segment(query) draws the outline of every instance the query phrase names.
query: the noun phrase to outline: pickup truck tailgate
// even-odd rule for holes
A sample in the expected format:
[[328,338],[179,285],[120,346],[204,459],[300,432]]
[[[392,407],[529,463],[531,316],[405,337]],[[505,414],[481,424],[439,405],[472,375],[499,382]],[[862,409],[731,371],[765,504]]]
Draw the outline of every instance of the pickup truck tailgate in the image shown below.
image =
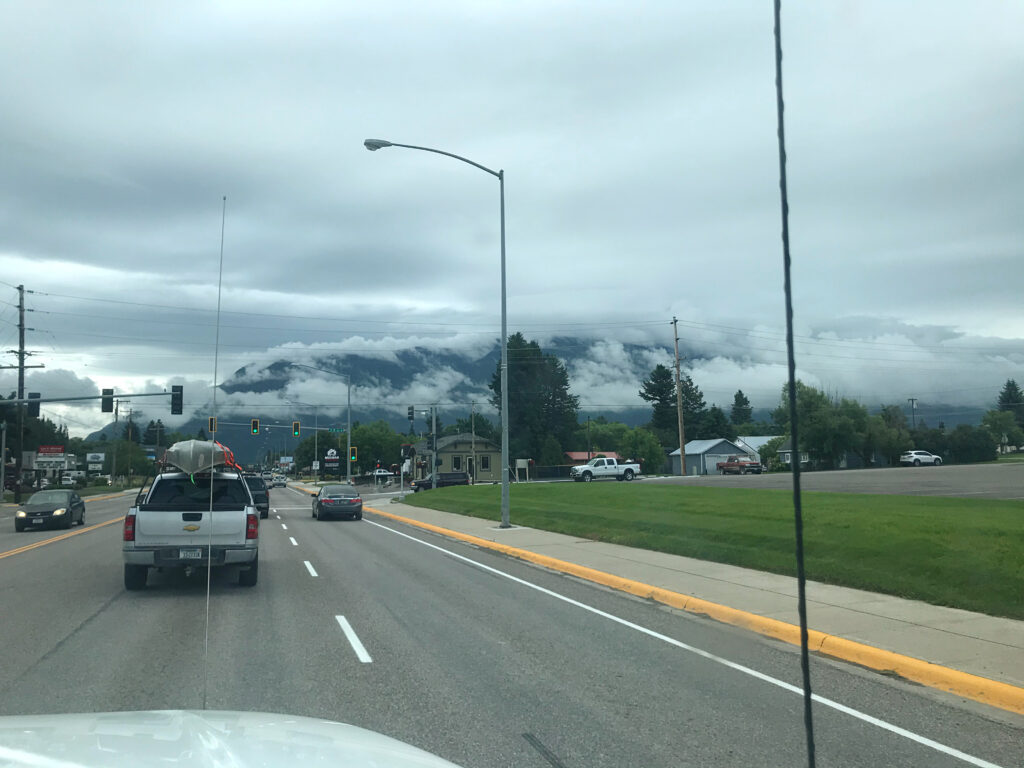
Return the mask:
[[[246,510],[163,511],[143,508],[137,513],[135,529],[135,546],[140,547],[171,545],[177,546],[188,545],[243,545],[246,540]],[[254,515],[256,509],[249,509]]]

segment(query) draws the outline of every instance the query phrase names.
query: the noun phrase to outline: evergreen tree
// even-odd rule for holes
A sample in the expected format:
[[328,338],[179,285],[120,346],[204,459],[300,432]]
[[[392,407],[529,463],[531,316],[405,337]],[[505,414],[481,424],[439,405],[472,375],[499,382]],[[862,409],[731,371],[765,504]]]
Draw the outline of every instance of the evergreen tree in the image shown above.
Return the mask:
[[[659,364],[651,372],[649,378],[643,381],[639,394],[641,398],[652,404],[652,417],[650,423],[651,428],[664,441],[665,437],[677,434],[678,427],[677,418],[676,389],[672,372],[665,365]],[[670,438],[667,442],[672,442]]]
[[[553,355],[544,353],[537,342],[528,341],[518,332],[508,338],[509,426],[510,458],[540,456],[546,436],[552,435],[560,445],[568,445],[577,427],[578,398],[570,394],[568,372],[563,362]],[[500,409],[501,393],[500,360],[490,384],[493,395],[490,404]]]
[[752,420],[752,408],[749,400],[740,389],[734,394],[734,401],[732,406],[730,419],[733,425],[747,424]]
[[1013,413],[1018,426],[1024,427],[1024,393],[1017,384],[1014,379],[1008,379],[1000,393],[998,399],[998,410],[1005,411],[1009,411]]

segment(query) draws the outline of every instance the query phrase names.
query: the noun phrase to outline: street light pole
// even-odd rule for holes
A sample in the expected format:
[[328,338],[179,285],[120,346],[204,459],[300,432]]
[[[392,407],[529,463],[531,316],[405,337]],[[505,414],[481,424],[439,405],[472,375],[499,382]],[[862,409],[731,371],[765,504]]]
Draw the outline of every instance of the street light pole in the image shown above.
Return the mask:
[[372,151],[388,147],[400,147],[440,154],[462,161],[496,177],[499,181],[500,201],[501,296],[501,358],[500,371],[501,393],[501,423],[502,433],[501,444],[502,480],[501,503],[501,528],[510,528],[509,467],[510,463],[509,454],[508,388],[507,327],[506,245],[505,230],[505,187],[503,170],[496,171],[466,158],[446,151],[420,146],[395,143],[378,139],[366,139],[363,144],[367,150]]

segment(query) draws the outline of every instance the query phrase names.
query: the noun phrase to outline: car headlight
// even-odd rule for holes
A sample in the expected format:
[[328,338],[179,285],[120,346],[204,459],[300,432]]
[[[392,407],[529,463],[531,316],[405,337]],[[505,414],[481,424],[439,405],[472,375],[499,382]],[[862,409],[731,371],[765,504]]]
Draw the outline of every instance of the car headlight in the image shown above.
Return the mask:
[[54,510],[53,515],[56,516],[60,516],[64,514],[65,514],[66,510],[65,508],[61,508]]
[[19,518],[24,518],[27,516],[24,510],[18,510],[16,513],[16,517]]

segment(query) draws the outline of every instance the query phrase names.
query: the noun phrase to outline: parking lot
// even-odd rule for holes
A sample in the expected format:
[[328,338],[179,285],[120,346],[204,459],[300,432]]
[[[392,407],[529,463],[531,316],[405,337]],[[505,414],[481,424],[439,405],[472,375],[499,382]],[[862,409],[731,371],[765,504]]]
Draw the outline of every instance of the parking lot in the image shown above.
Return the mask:
[[[859,493],[968,497],[1019,500],[1024,499],[1024,462],[968,465],[948,465],[937,467],[911,467],[805,472],[801,474],[802,490]],[[716,475],[661,478],[650,478],[644,482],[690,484],[706,486],[787,489],[792,488],[792,477],[788,472],[760,475]]]

